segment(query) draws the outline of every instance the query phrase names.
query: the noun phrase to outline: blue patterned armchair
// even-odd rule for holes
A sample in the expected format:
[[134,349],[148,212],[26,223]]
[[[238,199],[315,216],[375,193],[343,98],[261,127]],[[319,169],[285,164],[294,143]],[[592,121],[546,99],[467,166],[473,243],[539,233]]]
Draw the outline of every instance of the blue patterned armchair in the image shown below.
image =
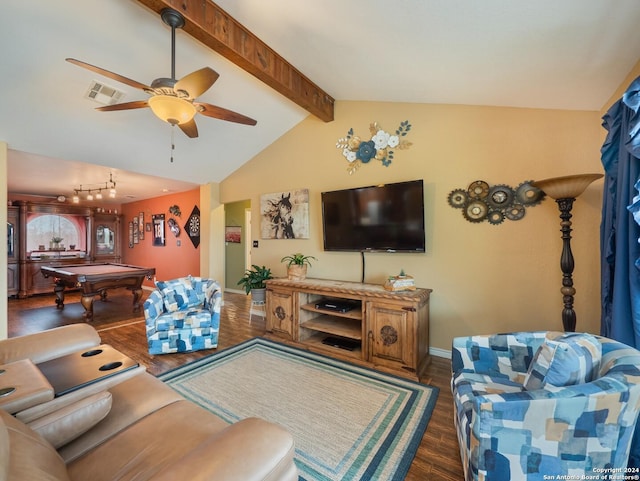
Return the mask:
[[219,284],[213,280],[189,276],[169,281],[156,281],[156,288],[144,302],[144,311],[149,354],[161,354],[217,348],[220,319],[221,293]]
[[464,337],[453,339],[451,387],[454,399],[456,429],[466,481],[477,480],[490,481],[564,479],[559,475],[567,475],[574,479],[608,479],[608,473],[623,473],[627,465],[640,405],[640,351],[618,342],[589,334],[546,332],[517,333]]

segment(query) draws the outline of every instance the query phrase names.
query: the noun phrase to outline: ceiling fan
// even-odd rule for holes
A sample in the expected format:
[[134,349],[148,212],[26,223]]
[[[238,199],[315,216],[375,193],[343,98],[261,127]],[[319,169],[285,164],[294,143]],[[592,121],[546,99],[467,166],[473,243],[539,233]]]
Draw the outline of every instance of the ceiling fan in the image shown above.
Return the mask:
[[194,117],[196,113],[215,118],[247,125],[256,125],[256,120],[224,108],[194,100],[208,90],[218,78],[219,74],[210,68],[206,67],[193,72],[178,80],[175,77],[175,29],[183,27],[185,23],[184,18],[180,13],[167,7],[161,13],[161,17],[164,23],[171,27],[171,78],[156,78],[149,86],[123,76],[73,58],[67,58],[66,61],[135,88],[139,88],[152,96],[147,100],[140,100],[100,107],[95,110],[102,111],[112,111],[134,109],[150,107],[156,116],[174,126],[176,125],[190,138],[198,138],[198,132]]

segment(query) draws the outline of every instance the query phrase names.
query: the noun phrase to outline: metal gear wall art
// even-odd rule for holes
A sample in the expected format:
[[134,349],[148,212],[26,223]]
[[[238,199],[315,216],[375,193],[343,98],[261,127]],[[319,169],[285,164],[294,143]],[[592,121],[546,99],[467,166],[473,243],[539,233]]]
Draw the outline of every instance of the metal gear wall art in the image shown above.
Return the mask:
[[506,219],[515,221],[523,218],[526,212],[525,208],[537,205],[544,199],[545,195],[543,191],[532,185],[532,181],[522,182],[518,187],[514,188],[504,184],[498,184],[491,186],[483,180],[475,180],[465,189],[455,189],[448,194],[448,202],[451,207],[461,209],[463,217],[471,223],[478,223],[486,221],[493,225],[501,224]]

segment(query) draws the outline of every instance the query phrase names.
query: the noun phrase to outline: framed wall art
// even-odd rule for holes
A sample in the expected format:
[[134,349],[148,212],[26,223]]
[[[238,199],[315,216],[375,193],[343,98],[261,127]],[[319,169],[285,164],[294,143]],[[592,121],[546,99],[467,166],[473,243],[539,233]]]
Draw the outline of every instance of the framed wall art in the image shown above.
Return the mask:
[[292,191],[261,195],[260,201],[261,217],[261,237],[264,239],[309,239],[309,194],[308,189],[300,189]]
[[241,243],[241,238],[242,226],[225,226],[225,242],[234,243]]
[[138,218],[138,226],[139,238],[140,240],[144,240],[144,212],[140,212]]
[[165,214],[157,214],[152,216],[153,232],[153,246],[165,246]]
[[132,224],[133,224],[133,242],[134,244],[138,244],[139,242],[139,227],[138,220],[139,219],[135,218]]

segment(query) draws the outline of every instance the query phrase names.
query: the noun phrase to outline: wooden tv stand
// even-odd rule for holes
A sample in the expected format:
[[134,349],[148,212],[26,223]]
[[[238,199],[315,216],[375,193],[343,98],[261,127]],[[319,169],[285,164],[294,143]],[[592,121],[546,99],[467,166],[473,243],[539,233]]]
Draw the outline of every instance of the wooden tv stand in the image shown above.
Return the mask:
[[[301,281],[291,281],[287,279],[272,279],[267,282],[266,306],[267,310],[266,323],[267,331],[325,354],[360,361],[373,367],[378,366],[407,372],[419,378],[430,361],[429,352],[429,300],[431,289],[418,289],[411,291],[389,292],[379,285],[319,279],[308,279]],[[351,349],[335,346],[341,342],[326,344],[322,342],[329,336],[350,344]],[[337,310],[318,307],[324,300],[338,306]],[[352,308],[344,311],[339,308],[344,303],[355,304]]]

